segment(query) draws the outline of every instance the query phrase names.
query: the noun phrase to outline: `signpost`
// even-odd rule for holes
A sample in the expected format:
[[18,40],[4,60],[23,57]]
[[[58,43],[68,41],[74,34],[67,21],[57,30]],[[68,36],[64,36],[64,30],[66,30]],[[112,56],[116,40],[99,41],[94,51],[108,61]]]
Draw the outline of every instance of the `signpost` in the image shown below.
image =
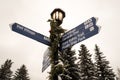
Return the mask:
[[[88,38],[94,36],[92,35],[96,35],[99,31],[99,27],[96,25],[97,19],[98,18],[93,17],[89,19],[83,23],[69,31],[64,34],[63,35],[60,42],[61,42],[60,45],[60,50],[63,50],[80,42]],[[37,41],[47,45],[50,46],[50,39],[47,37],[41,34],[36,32],[21,25],[17,23],[15,23],[11,25],[12,30],[23,35],[33,39]],[[47,50],[44,54],[44,58],[43,63],[42,72],[46,70],[45,69],[50,65],[50,61],[49,54],[51,53],[47,48]]]

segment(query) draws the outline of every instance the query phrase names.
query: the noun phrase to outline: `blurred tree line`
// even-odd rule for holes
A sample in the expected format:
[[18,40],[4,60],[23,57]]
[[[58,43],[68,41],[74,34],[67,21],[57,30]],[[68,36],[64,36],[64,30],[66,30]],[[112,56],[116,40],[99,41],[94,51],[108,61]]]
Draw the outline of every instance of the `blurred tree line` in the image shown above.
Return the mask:
[[[117,73],[117,74],[114,73],[112,68],[109,64],[111,63],[106,59],[106,56],[104,56],[103,52],[101,52],[99,47],[96,44],[95,46],[94,59],[94,63],[92,58],[92,56],[86,46],[82,44],[80,47],[79,52],[79,54],[77,55],[76,54],[75,50],[72,50],[72,47],[70,47],[66,49],[58,55],[60,64],[57,65],[59,69],[57,69],[58,76],[59,78],[57,79],[62,80],[120,80],[120,68],[118,68]],[[11,69],[13,63],[12,60],[7,59],[3,65],[1,65],[0,70],[0,80],[30,80],[30,78],[28,72],[28,71],[25,65],[23,65],[18,69],[15,71],[15,75]],[[79,57],[75,57],[77,56],[78,56]]]

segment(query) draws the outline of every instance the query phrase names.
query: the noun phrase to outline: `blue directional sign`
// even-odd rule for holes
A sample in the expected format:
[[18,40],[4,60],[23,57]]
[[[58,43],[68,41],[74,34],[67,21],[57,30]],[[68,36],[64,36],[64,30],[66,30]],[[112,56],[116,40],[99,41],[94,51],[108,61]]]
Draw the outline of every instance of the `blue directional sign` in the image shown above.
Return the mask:
[[99,32],[99,28],[96,24],[97,19],[93,17],[91,18],[80,25],[65,33],[62,37],[61,46],[61,50],[63,50],[78,43],[96,34]]
[[41,34],[34,31],[23,26],[17,23],[15,23],[11,25],[12,30],[23,35],[33,39],[37,41],[45,44],[49,46],[50,46],[50,39],[47,37]]
[[93,17],[87,20],[83,23],[72,29],[65,33],[62,37],[62,41],[60,42],[63,42],[69,39],[77,34],[79,34],[79,33],[84,31],[85,35],[88,31],[89,33],[89,28],[92,26],[96,25],[97,19],[98,18]]
[[44,55],[43,60],[42,72],[43,72],[49,67],[50,63],[50,57],[49,57],[51,53],[51,50],[50,52],[49,48],[45,51]]

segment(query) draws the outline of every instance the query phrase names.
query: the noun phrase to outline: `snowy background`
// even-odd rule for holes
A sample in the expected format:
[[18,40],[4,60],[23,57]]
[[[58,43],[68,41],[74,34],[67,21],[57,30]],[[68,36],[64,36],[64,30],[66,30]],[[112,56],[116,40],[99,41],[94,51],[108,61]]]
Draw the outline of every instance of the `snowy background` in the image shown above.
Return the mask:
[[98,25],[102,26],[100,33],[82,42],[75,45],[74,45],[73,49],[76,49],[77,54],[80,47],[80,44],[85,44],[92,54],[94,55],[94,50],[95,44],[99,44],[98,45],[106,57],[110,62],[110,67],[111,65],[115,72],[117,68],[120,67],[120,50],[120,34],[119,36],[120,32],[119,33],[120,27],[120,0],[0,0],[0,65],[4,63],[6,59],[10,59],[14,62],[12,66],[12,70],[14,71],[18,68],[23,64],[25,64],[28,70],[29,75],[31,79],[32,80],[47,80],[48,75],[47,71],[48,73],[50,71],[50,67],[44,72],[42,74],[41,68],[42,70],[42,65],[43,55],[48,46],[23,36],[14,32],[10,30],[9,24],[12,23],[16,22],[25,26],[35,31],[45,35],[49,37],[49,32],[50,28],[49,24],[46,20],[50,19],[50,14],[55,8],[59,8],[63,9],[66,13],[66,16],[63,22],[62,27],[65,29],[69,30],[77,26],[88,19],[94,16],[94,17],[98,17],[99,19],[97,23]]

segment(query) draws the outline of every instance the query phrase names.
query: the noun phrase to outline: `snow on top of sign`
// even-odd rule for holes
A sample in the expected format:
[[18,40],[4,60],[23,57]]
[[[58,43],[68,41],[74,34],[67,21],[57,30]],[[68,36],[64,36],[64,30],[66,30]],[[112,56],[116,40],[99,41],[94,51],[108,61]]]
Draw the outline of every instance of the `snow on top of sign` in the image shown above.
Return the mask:
[[98,21],[98,17],[93,17],[96,19],[96,23]]
[[10,24],[9,25],[9,26],[12,31],[12,25],[16,23],[12,23]]
[[98,25],[97,25],[99,29],[98,28],[98,33],[99,33],[102,27]]

